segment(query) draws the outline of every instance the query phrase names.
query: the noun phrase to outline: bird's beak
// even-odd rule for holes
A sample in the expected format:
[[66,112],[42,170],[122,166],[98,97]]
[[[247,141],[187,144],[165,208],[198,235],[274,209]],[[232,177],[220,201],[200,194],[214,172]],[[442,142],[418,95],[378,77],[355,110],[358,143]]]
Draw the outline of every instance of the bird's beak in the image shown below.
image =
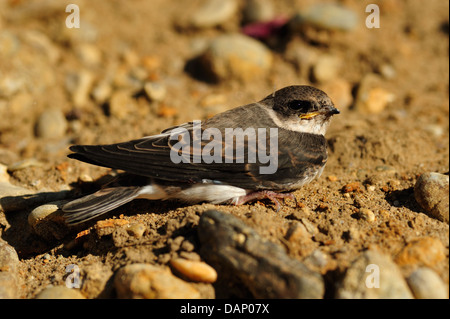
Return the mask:
[[340,112],[338,109],[331,105],[329,106],[328,106],[324,109],[320,111],[312,112],[305,114],[299,115],[300,119],[309,119],[313,118],[318,115],[323,114],[331,116],[332,115],[339,114]]
[[327,111],[325,112],[330,115],[340,114],[340,111],[336,108],[333,106],[329,106]]

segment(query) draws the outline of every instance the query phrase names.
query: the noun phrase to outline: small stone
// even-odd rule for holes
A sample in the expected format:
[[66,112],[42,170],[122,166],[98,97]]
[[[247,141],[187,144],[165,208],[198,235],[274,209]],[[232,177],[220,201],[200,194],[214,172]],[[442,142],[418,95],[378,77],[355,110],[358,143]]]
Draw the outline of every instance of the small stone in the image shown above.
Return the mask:
[[421,267],[414,271],[407,279],[407,281],[416,299],[448,299],[448,287],[444,283],[437,273],[429,268],[425,267]]
[[81,70],[77,72],[69,74],[66,78],[66,87],[68,91],[71,95],[72,100],[76,108],[81,108],[85,106],[89,99],[89,94],[91,90],[92,86],[94,82],[94,75],[91,71],[85,70]]
[[250,22],[256,22],[267,21],[271,20],[274,16],[274,10],[272,2],[269,0],[247,0],[243,11],[244,19],[247,23]]
[[445,259],[445,248],[441,241],[435,238],[429,237],[425,237],[413,241],[407,244],[402,250],[396,257],[395,261],[398,265],[402,266],[407,265],[423,265],[431,267],[435,265],[439,262]]
[[14,273],[6,271],[1,271],[1,268],[0,271],[0,299],[13,299],[18,298],[19,293],[19,289],[17,277]]
[[338,57],[331,55],[327,54],[319,57],[313,66],[312,73],[314,80],[321,83],[330,81],[335,79],[338,75],[341,65],[340,59]]
[[40,292],[36,295],[35,299],[86,299],[79,291],[79,290],[72,288],[68,288],[64,286],[50,286],[52,287],[45,288]]
[[367,250],[358,256],[356,260],[348,268],[342,281],[338,283],[336,291],[336,298],[341,299],[410,299],[413,297],[410,290],[399,269],[395,263],[386,255],[374,250]]
[[125,266],[118,271],[114,278],[114,284],[119,298],[146,299],[196,299],[200,298],[200,293],[188,283],[176,277],[166,268],[162,268],[147,264],[140,264],[138,263]]
[[0,182],[0,211],[9,211],[14,210],[17,208],[23,207],[20,202],[21,202],[20,196],[31,195],[35,193],[34,191],[30,190],[11,184],[7,182]]
[[89,67],[96,66],[100,65],[100,64],[102,60],[102,54],[101,52],[96,45],[87,43],[81,43],[75,47],[75,50],[78,57],[83,63],[85,66]]
[[97,84],[94,88],[91,93],[94,99],[98,104],[102,104],[106,102],[110,97],[112,92],[112,88],[111,84],[107,81],[101,81],[101,82]]
[[191,20],[191,25],[198,28],[204,28],[213,27],[221,24],[225,22],[235,15],[237,10],[238,4],[236,0],[206,0],[204,4],[192,15]]
[[359,218],[360,218],[363,220],[370,222],[374,222],[376,218],[375,219],[375,214],[370,210],[366,208],[361,208],[358,213]]
[[195,248],[194,244],[190,241],[186,240],[184,240],[181,245],[180,248],[182,250],[188,252],[192,252]]
[[0,162],[0,183],[9,183],[9,177],[10,179],[8,172],[8,167],[6,165],[2,165]]
[[261,43],[249,37],[238,34],[232,34],[230,35],[222,35],[213,40],[210,45],[201,58],[206,72],[210,73],[218,80],[223,80],[231,78],[235,78],[246,81],[266,75],[272,64],[273,57],[270,51]]
[[323,276],[308,268],[304,263],[287,255],[285,248],[262,238],[255,230],[248,226],[239,219],[230,214],[214,210],[210,210],[203,213],[199,220],[198,235],[201,245],[201,255],[211,264],[221,270],[231,284],[236,280],[241,284],[245,285],[255,298],[323,298],[324,290]]
[[359,182],[354,182],[347,184],[343,186],[342,190],[344,193],[348,193],[355,192],[359,193],[363,192],[363,187],[361,183]]
[[43,112],[40,116],[36,124],[36,133],[37,137],[45,138],[49,138],[56,139],[64,137],[67,129],[68,125],[67,121],[62,111],[58,109],[51,109]]
[[134,223],[127,226],[129,227],[126,229],[128,234],[136,238],[140,238],[142,237],[146,230],[146,226],[140,223]]
[[169,118],[176,116],[178,114],[178,110],[176,108],[172,107],[163,104],[158,108],[157,115],[162,117]]
[[111,97],[109,104],[109,111],[110,115],[119,119],[124,119],[130,114],[137,109],[136,101],[132,98],[132,93],[127,90],[120,90],[114,92]]
[[175,258],[170,261],[170,265],[177,271],[184,276],[190,280],[198,282],[212,283],[217,280],[217,273],[214,268],[205,263],[201,261],[197,261],[189,260],[181,258]]
[[28,222],[35,232],[37,234],[41,237],[48,240],[57,239],[61,239],[68,234],[68,226],[64,223],[64,219],[62,213],[60,209],[67,201],[63,200],[61,201],[57,201],[40,206],[34,209],[28,216]]
[[426,214],[448,224],[449,222],[449,176],[447,175],[436,173],[425,173],[420,176],[415,185],[414,190],[415,199],[424,210]]
[[17,253],[13,247],[11,246],[6,242],[1,239],[0,240],[0,272],[10,272],[15,274],[17,272],[17,268],[19,264],[19,259]]
[[293,18],[290,23],[293,30],[297,30],[302,27],[303,24],[308,24],[320,28],[331,30],[351,31],[355,29],[358,23],[358,18],[355,12],[340,5],[323,3],[321,4],[315,4],[305,11],[297,13]]
[[144,84],[144,89],[148,97],[151,101],[163,101],[166,95],[166,88],[163,84],[155,82],[148,82]]
[[396,76],[396,72],[393,66],[389,64],[382,64],[379,69],[380,74],[385,78],[388,79],[392,79]]
[[387,90],[380,86],[382,81],[377,75],[373,74],[367,74],[361,81],[358,89],[355,101],[355,109],[361,112],[365,113],[374,114],[378,114],[382,112],[386,108],[388,104],[392,103],[395,99],[395,95]]

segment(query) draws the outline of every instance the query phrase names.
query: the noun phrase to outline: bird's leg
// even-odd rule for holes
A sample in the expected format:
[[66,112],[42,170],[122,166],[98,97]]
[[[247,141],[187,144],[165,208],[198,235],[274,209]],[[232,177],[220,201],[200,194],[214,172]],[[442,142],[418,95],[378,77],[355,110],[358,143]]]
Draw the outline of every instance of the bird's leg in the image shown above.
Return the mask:
[[279,209],[280,211],[281,206],[278,200],[278,199],[282,199],[289,198],[295,201],[297,207],[297,201],[293,193],[279,193],[272,191],[264,190],[262,191],[256,191],[240,197],[233,203],[236,205],[241,205],[250,201],[252,201],[260,199],[269,199],[273,202],[274,202],[278,213]]

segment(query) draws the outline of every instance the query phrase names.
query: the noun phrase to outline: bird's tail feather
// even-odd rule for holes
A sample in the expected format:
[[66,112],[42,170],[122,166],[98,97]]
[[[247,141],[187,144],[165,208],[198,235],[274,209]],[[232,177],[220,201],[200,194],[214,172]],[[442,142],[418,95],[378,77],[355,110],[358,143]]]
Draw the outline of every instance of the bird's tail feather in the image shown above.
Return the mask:
[[62,209],[64,213],[66,223],[69,225],[75,225],[87,221],[112,210],[131,201],[140,195],[142,187],[117,187],[113,188],[108,188],[100,190],[93,194],[72,201],[64,205]]

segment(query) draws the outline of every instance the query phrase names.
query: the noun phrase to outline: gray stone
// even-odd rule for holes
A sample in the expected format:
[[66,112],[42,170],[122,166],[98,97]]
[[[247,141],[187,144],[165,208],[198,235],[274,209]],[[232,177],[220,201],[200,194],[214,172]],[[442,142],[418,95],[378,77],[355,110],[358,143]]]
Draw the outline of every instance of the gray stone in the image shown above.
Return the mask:
[[67,121],[62,111],[58,109],[50,109],[45,111],[40,115],[36,124],[36,134],[38,137],[56,139],[64,137],[67,129],[68,125]]
[[245,22],[255,22],[268,21],[274,17],[274,10],[272,2],[269,0],[247,0],[243,12]]
[[347,270],[345,275],[342,280],[337,285],[336,294],[336,298],[341,299],[409,299],[413,298],[412,294],[397,265],[392,261],[390,257],[374,250],[368,250],[360,254]]
[[151,101],[161,101],[165,98],[166,94],[166,88],[163,84],[155,82],[149,82],[145,83],[144,88],[146,94]]
[[415,185],[414,189],[415,199],[425,211],[426,214],[448,224],[449,222],[449,176],[447,175],[431,172],[433,173],[425,173],[420,176]]
[[4,241],[0,239],[0,299],[6,299],[17,298],[19,294],[19,287],[17,275],[19,260],[18,256],[14,248],[8,244]]
[[445,285],[441,278],[438,275],[438,274],[429,268],[425,267],[421,267],[414,271],[407,279],[407,281],[414,295],[418,299],[448,299],[448,285]]
[[246,81],[266,75],[272,64],[273,57],[271,51],[258,41],[246,36],[238,34],[231,34],[218,37],[211,42],[209,47],[205,52],[202,57],[203,64],[206,72],[211,73],[217,80],[224,80],[234,78]]
[[226,274],[231,277],[226,281],[237,281],[240,285],[244,284],[255,298],[323,298],[324,290],[324,283],[321,275],[311,270],[301,262],[288,256],[283,247],[264,239],[250,227],[239,219],[229,214],[213,210],[202,213],[199,224],[198,233],[201,244],[201,256],[218,271],[219,278]]
[[193,286],[182,280],[174,276],[169,269],[155,266],[154,265],[137,263],[125,266],[118,270],[114,278],[114,284],[119,298],[146,299],[196,299],[200,298],[200,294]]
[[68,288],[64,286],[52,286],[50,287],[44,288],[41,292],[36,295],[35,299],[86,299],[79,291],[79,290],[72,288]]
[[67,201],[62,200],[45,204],[38,207],[33,210],[28,216],[28,222],[35,232],[37,234],[41,237],[48,240],[57,239],[61,239],[67,234],[69,230],[64,221],[63,214],[60,209]]
[[192,15],[191,20],[191,25],[198,28],[204,28],[216,26],[221,24],[225,22],[231,18],[235,14],[237,10],[237,0],[206,0],[204,4]]
[[315,4],[306,10],[295,15],[291,21],[291,25],[294,30],[300,27],[304,24],[309,24],[321,28],[332,30],[352,31],[358,25],[358,18],[355,12],[340,5],[323,3],[321,4]]

